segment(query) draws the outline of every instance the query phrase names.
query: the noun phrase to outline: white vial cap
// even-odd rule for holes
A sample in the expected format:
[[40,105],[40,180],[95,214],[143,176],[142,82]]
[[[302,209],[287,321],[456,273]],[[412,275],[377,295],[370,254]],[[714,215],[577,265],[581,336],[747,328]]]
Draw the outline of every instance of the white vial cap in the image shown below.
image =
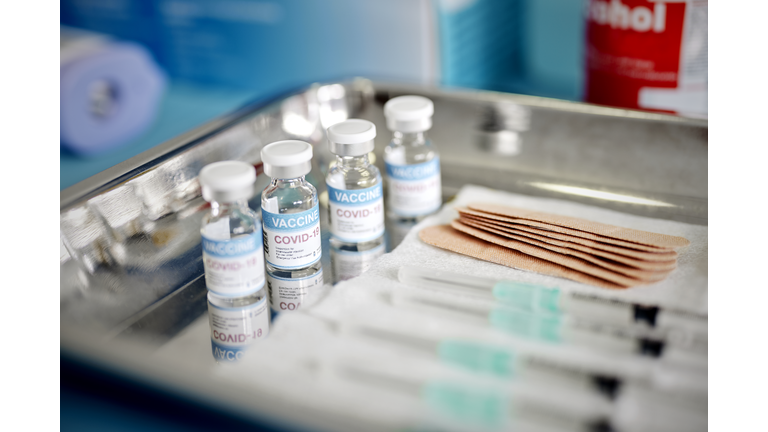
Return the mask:
[[253,165],[240,161],[224,161],[213,163],[205,166],[201,171],[198,177],[202,190],[202,196],[207,201],[220,201],[225,202],[251,198],[253,195],[253,185],[257,179],[256,171]]
[[430,99],[419,96],[399,96],[391,99],[384,104],[384,112],[387,122],[387,126],[390,130],[410,133],[417,132],[422,132],[430,129],[432,125],[432,117],[434,113],[434,107],[433,103]]
[[264,173],[273,178],[280,178],[282,179],[295,178],[308,174],[311,170],[311,161],[313,154],[313,149],[312,145],[306,142],[297,140],[285,140],[272,143],[264,147],[261,151],[261,157],[264,167]]
[[359,119],[350,119],[333,125],[327,129],[330,151],[334,154],[341,156],[362,156],[374,150],[374,139],[376,136],[376,129],[374,124],[370,121]]

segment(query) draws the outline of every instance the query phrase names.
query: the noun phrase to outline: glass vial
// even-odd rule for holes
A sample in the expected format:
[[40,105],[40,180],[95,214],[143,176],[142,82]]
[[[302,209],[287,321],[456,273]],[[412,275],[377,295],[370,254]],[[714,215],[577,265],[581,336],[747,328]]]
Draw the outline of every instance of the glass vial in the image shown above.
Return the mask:
[[261,222],[257,213],[250,209],[247,200],[253,196],[253,185],[256,179],[256,171],[252,165],[238,161],[224,161],[208,165],[201,170],[199,177],[203,198],[210,203],[210,209],[203,217],[201,232],[206,285],[208,289],[209,321],[211,332],[212,352],[216,361],[234,361],[240,358],[245,348],[253,342],[268,335],[270,326],[270,315],[267,307]]
[[264,233],[264,252],[266,261],[268,290],[272,308],[277,311],[293,311],[315,300],[314,292],[319,292],[323,284],[323,274],[320,260],[322,251],[321,240],[319,203],[317,191],[304,177],[310,172],[313,147],[309,143],[295,140],[286,140],[269,144],[262,149],[261,156],[265,172],[272,180],[262,193],[262,214]]
[[329,200],[329,216],[331,231],[330,246],[339,250],[358,251],[373,249],[384,243],[384,213],[382,179],[379,170],[371,164],[368,155],[374,148],[374,139],[376,135],[375,125],[369,121],[358,119],[349,119],[329,127],[327,131],[330,151],[337,156],[335,163],[330,169],[326,178]]
[[401,96],[389,100],[384,107],[388,130],[393,131],[393,137],[384,152],[388,191],[387,204],[388,217],[394,221],[403,222],[420,220],[438,210],[442,203],[440,160],[437,150],[426,134],[431,127],[434,108],[432,101],[422,96]]
[[261,222],[258,215],[248,207],[248,200],[253,194],[253,185],[256,179],[256,171],[252,165],[238,161],[224,161],[207,165],[201,171],[199,177],[203,198],[210,203],[210,210],[203,216],[201,232],[206,285],[209,291],[216,296],[232,298],[250,295],[263,288],[265,283]]

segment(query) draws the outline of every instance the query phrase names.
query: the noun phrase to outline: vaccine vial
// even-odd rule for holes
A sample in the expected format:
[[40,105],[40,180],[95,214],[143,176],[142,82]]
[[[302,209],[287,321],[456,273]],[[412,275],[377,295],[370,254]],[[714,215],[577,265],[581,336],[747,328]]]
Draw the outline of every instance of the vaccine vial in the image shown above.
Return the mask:
[[329,171],[326,179],[329,201],[329,216],[331,233],[330,246],[340,250],[361,251],[378,248],[384,241],[384,213],[382,179],[379,170],[369,162],[369,154],[374,148],[374,139],[376,135],[375,125],[369,121],[358,119],[350,119],[331,126],[327,130],[330,152],[336,155],[336,159]]
[[393,132],[393,137],[384,152],[388,191],[387,204],[388,215],[392,221],[417,221],[438,210],[442,203],[440,160],[437,150],[426,134],[431,127],[434,108],[432,101],[422,96],[401,96],[390,99],[384,106],[387,127]]
[[261,195],[264,239],[264,253],[266,262],[268,291],[272,308],[277,311],[293,311],[315,300],[323,284],[323,275],[321,261],[322,252],[318,192],[304,177],[311,171],[313,148],[309,143],[295,140],[286,140],[269,144],[262,149],[261,155],[265,173],[272,179]]
[[253,185],[256,179],[256,171],[252,165],[238,161],[224,161],[210,164],[202,169],[198,178],[201,185],[203,198],[210,203],[210,209],[203,217],[201,230],[204,268],[207,288],[215,296],[225,298],[233,298],[251,295],[264,287],[265,283],[261,222],[258,215],[248,207],[247,200],[253,196]]
[[236,361],[249,344],[268,335],[270,326],[270,317],[266,293],[261,222],[257,213],[250,209],[247,200],[253,196],[253,185],[256,179],[256,171],[252,165],[237,161],[224,161],[208,165],[201,170],[199,177],[203,198],[210,203],[210,209],[203,217],[201,232],[205,277],[208,293],[209,318],[213,356],[218,361]]

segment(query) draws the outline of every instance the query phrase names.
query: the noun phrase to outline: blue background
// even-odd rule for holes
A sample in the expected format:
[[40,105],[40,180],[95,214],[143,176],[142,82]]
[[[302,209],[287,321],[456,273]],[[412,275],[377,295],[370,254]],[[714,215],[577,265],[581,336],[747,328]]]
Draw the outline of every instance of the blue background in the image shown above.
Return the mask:
[[[330,81],[355,76],[394,81],[414,81],[421,70],[416,60],[396,51],[405,43],[398,39],[399,32],[376,23],[401,22],[405,28],[421,25],[415,18],[397,15],[415,2],[408,0],[331,0],[320,2],[309,0],[282,0],[273,2],[238,0],[227,0],[251,11],[252,20],[223,20],[208,16],[213,0],[168,0],[105,2],[61,0],[61,24],[89,29],[140,43],[147,47],[171,78],[153,127],[115,151],[86,159],[61,150],[60,190],[65,188],[244,104],[318,81]],[[434,0],[431,11],[439,61],[435,84],[520,93],[573,100],[582,99],[583,0],[471,0],[447,2]],[[278,24],[263,22],[271,16],[263,4],[276,4],[284,19]],[[404,58],[403,64],[381,63],[384,58]],[[373,23],[359,19],[369,15],[383,18]],[[457,8],[446,8],[447,3],[460,4]]]

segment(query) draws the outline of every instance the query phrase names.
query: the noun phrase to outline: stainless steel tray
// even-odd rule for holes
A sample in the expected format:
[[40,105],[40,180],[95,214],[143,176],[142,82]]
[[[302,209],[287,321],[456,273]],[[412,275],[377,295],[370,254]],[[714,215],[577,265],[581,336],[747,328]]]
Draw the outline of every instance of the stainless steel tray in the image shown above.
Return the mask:
[[[251,105],[204,125],[100,173],[61,192],[61,268],[60,273],[61,353],[159,387],[258,418],[323,429],[372,429],[351,418],[332,417],[320,412],[296,416],[286,404],[235,386],[216,387],[216,378],[200,363],[213,361],[208,351],[206,359],[175,358],[162,353],[164,344],[200,320],[206,310],[199,228],[204,207],[196,177],[203,165],[220,160],[239,159],[259,167],[261,146],[280,139],[303,139],[316,146],[310,181],[323,193],[325,172],[332,155],[328,152],[324,131],[331,124],[351,117],[369,119],[377,125],[376,164],[383,169],[381,154],[390,137],[383,118],[383,103],[394,95],[417,94],[431,98],[435,104],[434,126],[430,135],[440,150],[444,199],[449,199],[463,184],[475,184],[525,194],[566,199],[640,215],[707,225],[707,121],[534,97],[489,92],[417,87],[358,79],[339,83],[318,84],[270,102]],[[344,276],[327,251],[327,234],[323,237],[326,281]],[[389,248],[394,248],[409,227],[388,223]],[[262,190],[268,179],[260,176],[256,189]],[[257,195],[250,204],[257,209],[261,198]]]

